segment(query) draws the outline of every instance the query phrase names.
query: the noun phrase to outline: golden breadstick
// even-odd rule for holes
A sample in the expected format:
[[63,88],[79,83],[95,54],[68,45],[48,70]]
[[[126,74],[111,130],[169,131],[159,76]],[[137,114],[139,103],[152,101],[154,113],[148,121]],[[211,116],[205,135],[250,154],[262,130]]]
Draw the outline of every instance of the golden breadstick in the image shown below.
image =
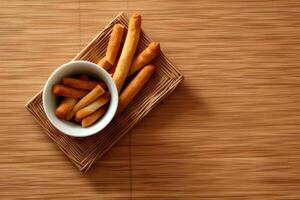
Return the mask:
[[73,88],[69,87],[59,84],[55,84],[52,89],[53,93],[58,96],[70,97],[75,98],[80,98],[86,95],[89,91],[87,90]]
[[98,65],[107,71],[112,65],[107,61],[105,57],[103,58],[99,61]]
[[[66,115],[65,119],[67,120],[71,120],[74,114],[74,113],[71,108],[71,112],[70,110]],[[73,108],[76,104],[78,101],[78,99],[76,98],[74,98],[73,97],[74,101],[68,101],[70,102],[69,106]],[[85,74],[81,74],[79,78],[82,80],[90,80],[88,76]],[[74,105],[73,102],[76,102]],[[65,97],[63,98],[67,98],[69,97]]]
[[88,94],[78,101],[78,102],[73,108],[73,112],[77,112],[80,109],[88,105],[94,101],[104,93],[106,91],[99,85],[97,85],[94,89],[89,92]]
[[89,126],[93,124],[95,122],[106,112],[107,108],[107,106],[104,106],[102,107],[90,115],[82,119],[81,124],[83,128],[84,126],[84,128]]
[[139,54],[139,55],[135,57],[132,63],[130,70],[128,74],[128,76],[131,75],[147,64],[149,64],[158,54],[160,50],[160,44],[157,42],[151,42],[146,49]]
[[106,52],[106,56],[101,59],[98,63],[99,66],[103,68],[107,71],[115,64],[116,58],[118,54],[119,50],[121,46],[123,35],[125,29],[123,25],[120,24],[116,24],[113,28],[108,44]]
[[[72,111],[72,109],[71,110],[68,114],[67,113],[66,120],[71,120],[73,117],[75,113],[75,112]],[[81,74],[79,78],[82,80],[87,80],[87,81],[91,79],[87,76],[89,75],[84,74]],[[72,108],[73,108],[75,106],[79,99],[76,99],[76,103],[74,104]],[[66,96],[65,98],[67,98]]]
[[128,28],[128,32],[125,41],[116,69],[113,76],[113,79],[116,85],[119,92],[121,91],[124,82],[130,69],[132,62],[133,57],[135,53],[139,38],[141,27],[141,16],[139,15],[133,15],[130,19]]
[[83,108],[76,112],[75,117],[78,119],[82,119],[91,114],[104,105],[108,102],[110,98],[110,94],[109,93],[105,93],[93,102],[87,106]]
[[55,113],[57,117],[64,119],[66,118],[68,114],[72,109],[75,104],[76,104],[77,100],[76,98],[65,97],[60,104],[56,109]]
[[151,64],[149,64],[142,68],[136,76],[128,85],[121,94],[119,100],[118,108],[117,110],[117,114],[121,113],[143,87],[150,78],[152,74],[153,74],[155,70],[155,66]]
[[93,89],[96,85],[100,85],[101,87],[105,85],[103,82],[91,81],[82,80],[73,78],[63,78],[63,80],[62,81],[64,85],[75,88],[84,89],[89,89],[89,90]]
[[[74,114],[73,110],[71,110],[66,117],[66,120],[71,120],[73,117],[75,113]],[[77,101],[78,101],[78,100],[77,99]]]
[[115,61],[119,51],[121,44],[121,43],[123,36],[124,30],[124,26],[120,24],[115,24],[113,28],[112,33],[111,33],[107,48],[105,57],[108,62],[112,65],[114,65]]
[[81,74],[79,78],[82,80],[90,81],[88,80],[90,80],[88,76],[85,74]]

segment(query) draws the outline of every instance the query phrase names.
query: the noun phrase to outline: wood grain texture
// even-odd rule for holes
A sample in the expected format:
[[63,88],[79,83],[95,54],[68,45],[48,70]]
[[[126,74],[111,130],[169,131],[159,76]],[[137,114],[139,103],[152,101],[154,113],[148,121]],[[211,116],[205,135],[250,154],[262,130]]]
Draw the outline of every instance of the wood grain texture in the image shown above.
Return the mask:
[[[300,34],[300,2],[296,0],[278,1],[274,0],[248,1],[203,0],[191,1],[168,0],[128,1],[109,0],[104,2],[87,0],[83,2],[71,1],[29,1],[14,0],[1,2],[0,13],[0,57],[1,63],[0,102],[0,125],[1,129],[0,148],[0,199],[15,199],[19,198],[38,199],[46,198],[53,199],[131,199],[300,199],[300,145],[299,141],[300,119]],[[184,82],[169,98],[164,101],[141,123],[114,148],[85,176],[81,176],[32,119],[24,107],[25,102],[41,88],[50,73],[59,65],[69,60],[114,16],[121,11],[142,13],[144,19],[143,26],[146,32],[150,32],[150,38],[162,42],[162,48],[185,76]]]

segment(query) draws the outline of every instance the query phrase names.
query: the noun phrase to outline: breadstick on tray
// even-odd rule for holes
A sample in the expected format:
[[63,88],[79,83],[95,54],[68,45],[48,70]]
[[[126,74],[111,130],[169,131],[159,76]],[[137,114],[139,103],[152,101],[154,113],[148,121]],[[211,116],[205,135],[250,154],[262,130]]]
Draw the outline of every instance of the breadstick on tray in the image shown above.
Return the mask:
[[147,82],[155,71],[155,67],[153,64],[149,64],[142,68],[136,76],[128,85],[121,94],[119,98],[119,102],[117,112],[117,114],[121,113],[134,98]]
[[106,91],[99,85],[97,85],[94,89],[89,92],[88,94],[78,101],[78,102],[73,108],[73,112],[77,112],[80,109],[88,105],[94,101],[104,93]]
[[105,93],[93,102],[87,106],[83,108],[76,112],[75,117],[80,120],[91,114],[107,103],[110,99],[110,95],[109,93]]
[[124,32],[125,29],[123,25],[119,24],[115,24],[112,30],[108,44],[106,53],[105,57],[108,62],[112,65],[114,65],[120,48]]
[[107,110],[107,106],[104,106],[98,109],[98,110],[86,117],[82,119],[81,124],[83,128],[84,126],[84,128],[89,126],[95,123],[99,118],[103,116],[103,115],[106,111]]
[[128,74],[128,76],[132,75],[134,73],[144,66],[148,64],[157,56],[160,51],[160,43],[156,42],[151,42],[146,49],[142,51],[139,55],[135,57],[132,63],[130,70]]
[[86,90],[80,89],[68,87],[60,84],[55,84],[52,89],[52,91],[55,95],[60,96],[76,98],[80,98],[86,95],[90,91]]
[[62,119],[66,119],[69,113],[72,109],[75,104],[76,104],[77,100],[76,98],[66,97],[65,97],[60,104],[56,109],[55,113],[57,117]]
[[116,69],[113,76],[113,79],[116,85],[119,92],[121,91],[122,87],[130,69],[132,62],[138,43],[140,34],[141,26],[141,16],[139,15],[133,15],[130,19],[128,28],[128,32],[125,41]]
[[110,69],[112,65],[108,62],[106,58],[105,57],[103,58],[99,61],[98,65],[107,71],[108,70]]
[[100,85],[102,87],[106,87],[106,86],[103,82],[97,81],[99,82],[95,81],[89,81],[83,80],[72,78],[63,78],[62,83],[67,86],[75,88],[83,89],[87,89],[89,90],[93,89],[96,85]]

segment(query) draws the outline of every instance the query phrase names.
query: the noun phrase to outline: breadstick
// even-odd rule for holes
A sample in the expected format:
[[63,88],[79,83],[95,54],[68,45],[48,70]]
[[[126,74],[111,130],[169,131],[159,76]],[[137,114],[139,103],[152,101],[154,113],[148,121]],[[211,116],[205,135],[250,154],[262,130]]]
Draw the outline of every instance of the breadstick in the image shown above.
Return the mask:
[[78,101],[78,102],[73,108],[73,112],[77,112],[80,109],[88,105],[94,101],[104,93],[105,91],[101,86],[97,85],[94,89],[89,92],[88,94]]
[[104,105],[108,102],[110,98],[110,94],[109,93],[105,93],[93,102],[87,106],[83,108],[78,111],[77,111],[75,115],[77,119],[82,119],[91,114]]
[[110,36],[105,57],[108,62],[112,65],[116,64],[115,63],[116,58],[120,48],[122,39],[123,37],[124,30],[124,26],[120,24],[115,24],[113,28],[112,32]]
[[[76,98],[72,98],[74,99],[73,101],[69,100],[68,102],[69,102],[68,104],[71,109],[72,107],[71,111],[67,112],[65,116],[66,121],[67,120],[71,120],[74,114],[74,112],[72,110],[74,106],[75,106],[78,101],[78,99]],[[79,78],[82,80],[90,80],[88,76],[85,74],[81,74]],[[64,99],[66,98],[70,98],[68,97],[64,97]],[[64,101],[63,99],[62,103]],[[75,104],[73,103],[74,101],[75,103]]]
[[121,113],[126,107],[134,98],[147,82],[155,71],[155,67],[153,64],[149,64],[142,68],[136,76],[128,85],[121,94],[119,100],[119,106],[118,104],[117,114]]
[[63,78],[62,83],[63,81],[63,84],[70,87],[82,89],[86,89],[90,90],[94,88],[96,85],[105,86],[105,84],[103,82],[91,81],[82,80],[73,78]]
[[113,76],[113,79],[116,85],[119,92],[121,91],[124,82],[130,69],[131,63],[132,65],[132,60],[135,53],[139,38],[141,26],[141,16],[139,15],[133,15],[130,19],[128,28],[128,32],[125,41],[116,69]]
[[[67,114],[66,119],[67,120],[71,120],[73,117],[75,113],[72,111],[72,108],[71,111]],[[89,75],[83,74],[81,74],[79,78],[82,80],[87,80],[87,81],[91,79],[87,76]],[[71,107],[73,108],[75,106],[79,99],[76,98],[76,103]],[[63,98],[68,98],[66,97],[65,97]]]
[[[73,117],[75,113],[74,114],[73,110],[71,110],[66,117],[66,120],[71,120]],[[77,101],[78,101],[78,100],[77,99]]]
[[76,104],[77,100],[76,98],[65,97],[60,104],[56,109],[55,113],[58,118],[65,119],[70,111],[71,111],[74,105]]
[[130,70],[128,74],[128,76],[131,75],[147,64],[149,64],[158,54],[160,50],[160,44],[157,42],[151,42],[146,49],[139,54],[139,55],[135,57],[132,63]]
[[108,62],[106,58],[105,57],[103,58],[99,61],[98,65],[107,71],[109,69],[111,68],[109,67],[113,66]]
[[93,124],[95,122],[106,112],[107,108],[107,106],[104,106],[102,107],[90,115],[82,119],[81,124],[83,128],[84,126],[84,128],[89,126]]
[[55,84],[52,89],[53,93],[58,96],[70,97],[75,98],[80,98],[86,95],[89,91],[87,90],[73,88],[69,87],[59,84]]
[[98,65],[106,70],[106,71],[114,64],[120,48],[123,35],[124,31],[124,26],[120,24],[115,24],[117,25],[114,25],[112,32],[110,36],[105,57],[101,59],[98,63]]
[[81,74],[79,78],[82,80],[90,81],[88,80],[90,80],[88,76],[85,74]]

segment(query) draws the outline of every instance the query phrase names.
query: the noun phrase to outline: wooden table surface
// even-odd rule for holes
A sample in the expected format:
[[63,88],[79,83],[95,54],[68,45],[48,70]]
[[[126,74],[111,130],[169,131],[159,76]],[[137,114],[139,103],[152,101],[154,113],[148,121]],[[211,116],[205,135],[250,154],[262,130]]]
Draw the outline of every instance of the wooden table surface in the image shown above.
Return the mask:
[[[98,1],[94,0],[48,0],[44,1],[30,0],[0,0],[0,133],[0,199],[194,199],[300,199],[300,0],[257,0],[251,1],[237,0],[233,1],[221,0],[150,0],[146,1],[130,0],[125,1],[117,0]],[[127,135],[100,161],[85,175],[80,174],[73,165],[42,131],[23,105],[42,88],[48,76],[57,66],[70,60],[113,18],[121,11],[129,13],[140,13],[143,17],[143,28],[149,33],[153,40],[160,41],[162,48],[184,75],[186,79],[170,96],[156,107],[131,133]]]

